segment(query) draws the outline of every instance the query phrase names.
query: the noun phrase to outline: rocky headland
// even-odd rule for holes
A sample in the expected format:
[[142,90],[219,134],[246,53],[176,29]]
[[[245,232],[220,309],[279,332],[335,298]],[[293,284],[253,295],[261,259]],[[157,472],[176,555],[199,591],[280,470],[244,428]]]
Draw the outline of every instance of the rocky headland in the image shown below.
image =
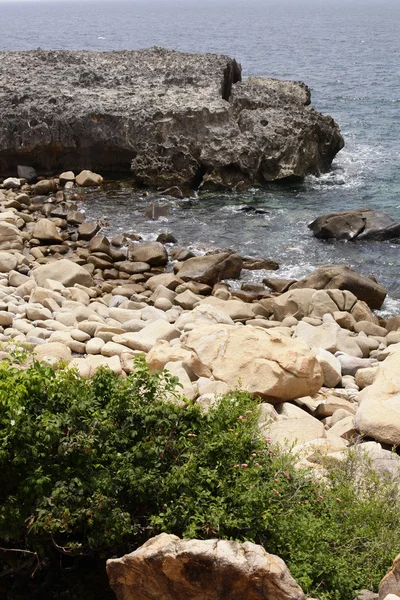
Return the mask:
[[54,174],[66,169],[96,169],[102,171],[131,171],[138,183],[162,189],[176,186],[185,191],[192,189],[240,189],[251,185],[321,173],[329,168],[334,157],[343,146],[343,139],[334,120],[310,108],[310,90],[302,83],[254,77],[242,82],[240,65],[230,57],[208,54],[188,54],[157,48],[147,50],[111,52],[46,51],[0,52],[0,175],[13,175],[18,165],[29,164],[41,171]]

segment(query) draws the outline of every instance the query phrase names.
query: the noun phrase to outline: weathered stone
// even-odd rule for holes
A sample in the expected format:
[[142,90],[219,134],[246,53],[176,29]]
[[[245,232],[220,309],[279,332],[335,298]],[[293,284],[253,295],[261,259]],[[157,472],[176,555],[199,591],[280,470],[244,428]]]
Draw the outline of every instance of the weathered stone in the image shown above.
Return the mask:
[[[234,189],[242,182],[242,186],[321,172],[328,169],[334,156],[344,144],[334,120],[305,106],[305,84],[257,78],[241,83],[241,68],[235,61],[225,56],[206,54],[187,54],[156,48],[148,50],[112,52],[107,53],[58,51],[3,52],[0,57],[5,75],[0,81],[0,87],[4,90],[0,111],[0,172],[15,169],[19,156],[33,156],[41,168],[55,170],[97,167],[108,171],[131,168],[138,182],[161,188],[216,187]],[[27,127],[32,106],[39,106],[36,126]],[[13,102],[16,92],[30,98],[30,102]],[[54,89],[69,89],[67,100],[62,94],[54,95]]]
[[95,236],[100,230],[100,226],[98,222],[91,223],[87,222],[89,223],[82,223],[78,228],[78,235],[79,239],[85,240],[89,240]]
[[164,246],[158,242],[146,242],[129,247],[128,257],[129,261],[146,263],[152,266],[165,266],[168,261],[168,256]]
[[42,180],[35,184],[34,189],[35,193],[38,195],[46,195],[55,191],[56,191],[57,187],[56,181],[52,179],[53,180]]
[[385,361],[380,364],[378,368],[378,372],[372,384],[359,393],[359,406],[355,418],[355,425],[359,432],[372,438],[379,442],[398,446],[400,446],[400,350],[397,350],[387,357]]
[[93,280],[89,273],[82,267],[67,259],[62,259],[57,261],[40,266],[32,271],[32,275],[39,286],[45,287],[46,280],[54,280],[62,284],[66,287],[72,287],[77,283],[90,288],[93,284]]
[[292,285],[290,289],[313,288],[318,290],[327,289],[347,290],[351,292],[360,300],[366,302],[371,309],[377,309],[381,307],[387,294],[385,288],[369,277],[365,277],[349,267],[345,265],[328,265],[319,268],[310,275],[298,282]]
[[204,600],[269,600],[306,600],[302,590],[294,580],[284,562],[276,556],[269,554],[261,547],[250,542],[240,543],[222,540],[181,540],[176,536],[163,533],[151,539],[134,552],[119,559],[107,560],[107,572],[111,586],[118,600],[148,600],[152,598],[167,600],[185,600],[197,598]]
[[245,390],[268,399],[272,402],[291,399],[316,393],[322,385],[322,373],[316,357],[303,342],[285,337],[272,331],[254,327],[251,328],[225,325],[208,325],[194,330],[183,336],[185,347],[195,353],[200,361],[209,369],[215,379],[223,381],[233,389],[239,384]]
[[394,560],[391,568],[382,580],[379,587],[379,600],[385,600],[388,594],[392,594],[400,596],[400,553]]
[[342,374],[341,365],[338,359],[334,355],[320,347],[317,352],[317,358],[321,368],[323,376],[323,384],[327,387],[332,388],[339,384],[341,380]]
[[14,254],[11,254],[7,252],[1,251],[0,252],[0,273],[8,273],[16,268],[18,264],[18,260],[15,256]]
[[320,421],[309,414],[304,410],[288,402],[275,405],[275,412],[267,411],[266,415],[262,410],[259,425],[262,433],[270,438],[271,442],[284,446],[292,447],[295,444],[300,444],[323,437],[324,433],[324,425]]
[[36,224],[34,228],[32,233],[33,237],[41,241],[49,244],[52,243],[59,243],[63,241],[53,221],[46,219],[40,219]]
[[360,208],[354,210],[343,212],[322,215],[312,222],[309,227],[317,238],[327,239],[348,240],[386,240],[400,237],[400,224],[385,213],[367,208]]
[[75,181],[78,186],[84,187],[99,186],[104,181],[101,175],[94,173],[89,170],[83,170],[76,176]]
[[234,321],[246,321],[255,317],[252,305],[241,301],[232,299],[225,301],[213,296],[200,300],[200,305],[212,306],[221,312],[225,313],[228,316]]
[[240,277],[241,270],[243,265],[242,259],[239,255],[225,252],[218,253],[195,257],[186,260],[179,271],[179,277],[185,281],[191,280],[209,285],[213,285],[223,279],[234,279]]
[[139,350],[145,352],[149,352],[151,349],[158,341],[163,340],[169,341],[180,336],[180,331],[162,319],[159,319],[152,322],[137,333],[126,333],[114,336],[113,341],[116,343],[124,345],[134,350]]
[[40,345],[35,347],[34,352],[35,356],[38,361],[46,360],[48,358],[54,359],[58,362],[70,361],[72,356],[71,351],[65,344],[57,342],[53,342]]
[[61,185],[65,185],[65,183],[70,182],[74,182],[75,180],[75,174],[71,171],[66,171],[68,172],[64,172],[59,175],[59,180]]

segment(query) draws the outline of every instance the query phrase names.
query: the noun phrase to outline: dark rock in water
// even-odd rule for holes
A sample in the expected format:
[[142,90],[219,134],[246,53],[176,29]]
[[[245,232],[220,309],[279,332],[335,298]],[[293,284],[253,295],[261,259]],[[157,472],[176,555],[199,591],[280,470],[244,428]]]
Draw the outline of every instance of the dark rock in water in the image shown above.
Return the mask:
[[223,55],[183,53],[157,48],[147,50],[106,52],[68,51],[44,51],[0,52],[1,69],[0,78],[0,173],[13,173],[23,157],[38,170],[59,172],[71,169],[76,172],[83,168],[98,171],[132,171],[138,183],[165,189],[177,187],[183,193],[190,189],[241,189],[249,185],[291,178],[302,178],[307,174],[325,172],[344,143],[338,127],[332,118],[320,114],[308,106],[311,97],[305,84],[256,78],[241,83],[241,68],[235,60]]
[[315,237],[324,239],[351,240],[375,240],[379,241],[388,240],[400,237],[400,224],[385,213],[367,208],[362,208],[349,211],[322,215],[307,226],[312,230]]
[[156,241],[162,243],[162,244],[171,243],[177,243],[177,239],[176,238],[171,232],[166,232],[168,233],[162,233],[157,237]]
[[385,288],[369,277],[363,276],[353,269],[344,265],[328,265],[319,268],[310,275],[290,286],[290,290],[297,288],[312,288],[317,290],[330,289],[347,290],[351,292],[360,300],[366,302],[371,309],[379,309],[382,305],[385,299],[387,292]]
[[34,168],[29,166],[25,166],[19,165],[18,164],[17,169],[18,178],[25,178],[28,184],[35,183],[37,182],[37,174]]
[[242,212],[256,214],[260,214],[264,215],[265,214],[270,214],[266,210],[249,205],[247,205],[240,207],[238,210]]

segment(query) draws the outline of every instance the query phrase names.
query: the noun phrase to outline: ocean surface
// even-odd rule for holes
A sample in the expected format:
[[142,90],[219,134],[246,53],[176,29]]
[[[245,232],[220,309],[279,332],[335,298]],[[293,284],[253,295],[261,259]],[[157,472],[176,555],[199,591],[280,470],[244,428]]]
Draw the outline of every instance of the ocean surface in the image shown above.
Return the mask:
[[[90,217],[108,219],[107,232],[133,231],[153,240],[161,231],[172,231],[181,245],[189,245],[200,251],[215,247],[231,247],[246,255],[273,258],[281,265],[278,276],[300,277],[326,263],[345,263],[366,274],[373,274],[390,290],[384,311],[400,313],[400,244],[386,242],[350,243],[317,241],[311,235],[306,225],[319,214],[364,206],[383,210],[400,221],[400,0],[230,0],[145,0],[92,2],[36,1],[24,2],[0,0],[0,49],[81,49],[100,50],[137,49],[157,45],[184,51],[224,53],[234,57],[242,64],[244,76],[256,75],[305,81],[311,89],[313,106],[322,112],[332,115],[341,127],[346,146],[335,159],[331,172],[320,177],[308,177],[303,183],[249,190],[245,193],[208,195],[194,200],[169,202],[170,214],[158,222],[147,219],[143,213],[153,198],[135,193],[127,181],[113,186],[101,193],[88,193],[84,208]],[[266,214],[245,213],[241,209],[245,204],[264,209]],[[247,278],[262,279],[264,272],[249,272]]]

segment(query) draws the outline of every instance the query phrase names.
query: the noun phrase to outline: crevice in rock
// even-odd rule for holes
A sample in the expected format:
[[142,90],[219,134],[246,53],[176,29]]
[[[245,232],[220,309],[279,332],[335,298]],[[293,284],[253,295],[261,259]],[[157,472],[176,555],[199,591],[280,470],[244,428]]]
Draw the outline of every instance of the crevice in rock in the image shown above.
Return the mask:
[[228,62],[224,71],[223,83],[221,93],[223,100],[229,101],[231,94],[232,90],[232,86],[237,83],[242,81],[241,69],[241,65],[236,62],[236,59]]

